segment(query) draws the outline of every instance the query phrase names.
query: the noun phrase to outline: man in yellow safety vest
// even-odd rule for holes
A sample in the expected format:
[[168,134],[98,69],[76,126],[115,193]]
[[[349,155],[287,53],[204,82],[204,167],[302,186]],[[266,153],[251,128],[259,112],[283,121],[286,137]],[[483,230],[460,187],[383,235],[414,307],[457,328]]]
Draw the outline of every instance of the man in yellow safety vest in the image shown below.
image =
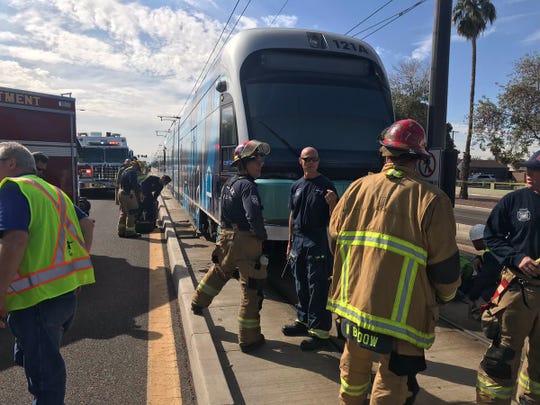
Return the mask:
[[36,175],[34,159],[29,150],[15,142],[1,142],[0,147],[0,327],[5,327],[7,323],[15,337],[15,362],[24,367],[30,392],[34,397],[34,403],[53,404],[63,404],[66,384],[66,370],[60,351],[60,345],[63,334],[72,321],[76,306],[76,292],[81,285],[95,283],[94,272],[89,253],[93,231],[93,222],[80,210],[76,208],[64,192]]

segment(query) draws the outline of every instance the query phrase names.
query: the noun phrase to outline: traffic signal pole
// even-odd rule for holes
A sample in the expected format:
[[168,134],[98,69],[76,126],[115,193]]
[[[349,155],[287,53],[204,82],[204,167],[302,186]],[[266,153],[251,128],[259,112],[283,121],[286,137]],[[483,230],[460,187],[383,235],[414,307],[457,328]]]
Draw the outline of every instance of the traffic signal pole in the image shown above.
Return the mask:
[[440,172],[439,187],[449,196],[453,204],[455,200],[455,192],[457,157],[457,150],[447,150],[446,145],[447,125],[447,105],[449,60],[451,25],[452,0],[436,0],[432,42],[432,53],[429,97],[428,126],[427,130],[428,138],[428,149],[441,149],[440,160]]

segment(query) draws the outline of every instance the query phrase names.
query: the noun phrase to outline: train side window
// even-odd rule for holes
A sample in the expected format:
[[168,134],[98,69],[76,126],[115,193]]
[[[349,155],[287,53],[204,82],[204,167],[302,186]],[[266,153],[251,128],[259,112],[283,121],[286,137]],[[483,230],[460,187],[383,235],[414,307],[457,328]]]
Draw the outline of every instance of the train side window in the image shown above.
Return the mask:
[[235,115],[232,102],[227,104],[222,104],[221,109],[220,136],[220,146],[222,161],[222,170],[235,170],[227,163],[232,162],[235,148],[236,148],[238,141],[237,129]]

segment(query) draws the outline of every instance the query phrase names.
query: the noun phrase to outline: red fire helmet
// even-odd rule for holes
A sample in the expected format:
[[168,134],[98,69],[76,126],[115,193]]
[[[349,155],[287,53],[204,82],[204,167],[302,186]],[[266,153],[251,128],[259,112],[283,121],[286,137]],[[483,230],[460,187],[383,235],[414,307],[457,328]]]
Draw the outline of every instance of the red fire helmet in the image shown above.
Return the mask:
[[381,145],[391,149],[395,149],[406,153],[420,155],[424,157],[429,157],[429,154],[426,150],[426,138],[424,130],[421,125],[414,120],[410,119],[398,120],[393,124],[384,132],[381,140],[380,141]]

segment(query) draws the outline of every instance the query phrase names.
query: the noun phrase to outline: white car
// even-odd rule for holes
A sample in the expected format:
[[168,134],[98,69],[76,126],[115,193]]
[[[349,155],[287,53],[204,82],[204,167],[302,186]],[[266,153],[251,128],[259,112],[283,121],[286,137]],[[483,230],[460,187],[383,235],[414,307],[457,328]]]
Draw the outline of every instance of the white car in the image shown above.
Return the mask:
[[469,182],[496,182],[496,180],[494,176],[489,174],[479,174],[471,176],[468,179]]

